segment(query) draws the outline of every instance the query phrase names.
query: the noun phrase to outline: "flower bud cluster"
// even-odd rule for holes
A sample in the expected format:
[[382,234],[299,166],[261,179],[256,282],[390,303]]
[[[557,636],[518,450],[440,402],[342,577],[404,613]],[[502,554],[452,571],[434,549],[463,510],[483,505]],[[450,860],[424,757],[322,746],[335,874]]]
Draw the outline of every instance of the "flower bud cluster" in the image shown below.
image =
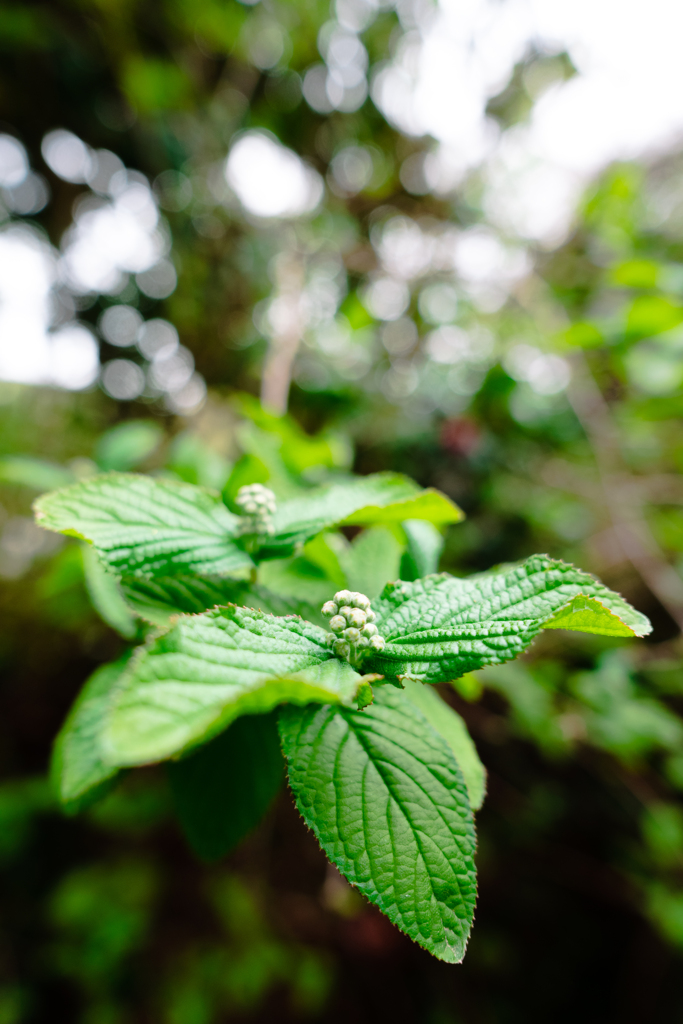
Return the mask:
[[336,655],[352,662],[357,661],[366,653],[379,652],[384,649],[385,641],[379,634],[374,622],[376,617],[370,606],[370,601],[364,594],[343,590],[336,593],[333,600],[326,602],[322,608],[322,614],[329,619],[330,632],[329,641]]
[[242,516],[239,533],[244,534],[250,534],[273,535],[275,531],[271,518],[276,511],[276,499],[273,492],[261,484],[256,484],[241,486],[235,498],[235,503],[240,510]]

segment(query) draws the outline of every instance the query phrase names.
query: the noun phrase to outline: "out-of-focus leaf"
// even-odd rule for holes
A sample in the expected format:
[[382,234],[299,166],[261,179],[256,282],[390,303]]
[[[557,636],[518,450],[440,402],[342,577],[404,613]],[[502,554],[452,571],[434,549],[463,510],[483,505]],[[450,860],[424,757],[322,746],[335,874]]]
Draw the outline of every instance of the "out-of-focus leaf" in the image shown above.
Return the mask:
[[628,311],[626,321],[626,335],[629,340],[644,338],[664,332],[683,322],[683,306],[661,295],[642,295],[635,298]]
[[119,772],[117,768],[105,763],[102,758],[101,741],[102,732],[112,694],[128,664],[129,656],[125,656],[117,661],[101,667],[86,681],[55,741],[51,767],[51,776],[60,800],[68,813],[75,813],[83,809],[107,792]]
[[275,535],[267,540],[260,551],[260,557],[280,557],[292,551],[297,544],[302,544],[322,530],[345,525],[366,526],[400,522],[406,519],[425,519],[439,525],[461,521],[462,514],[455,504],[438,491],[420,489],[414,482],[398,474],[380,473],[313,490],[304,496],[280,503],[274,518]]
[[152,421],[132,420],[117,425],[104,433],[98,440],[95,450],[95,458],[98,465],[103,471],[124,471],[134,469],[147,459],[158,447],[163,437],[163,432],[160,426]]
[[272,592],[261,586],[223,577],[211,577],[180,576],[147,580],[135,577],[124,577],[121,581],[121,589],[127,603],[136,615],[158,626],[168,627],[173,617],[179,614],[197,614],[215,607],[230,604],[242,605],[276,615],[298,615],[313,622],[320,608]]
[[350,590],[360,592],[366,595],[372,600],[379,596],[387,582],[397,580],[400,574],[402,546],[390,530],[383,527],[374,527],[362,532],[339,557],[340,564],[346,576],[346,584]]
[[435,730],[446,740],[454,755],[466,783],[470,804],[473,810],[479,810],[483,803],[486,790],[486,772],[463,719],[447,704],[433,687],[415,681],[405,680],[403,684],[405,693],[424,715]]
[[73,482],[74,476],[68,469],[47,461],[29,456],[5,456],[0,459],[0,483],[13,484],[27,487],[40,491],[47,491],[68,485]]
[[438,958],[453,963],[462,961],[472,921],[476,893],[474,855],[475,841],[473,819],[463,778],[449,746],[406,694],[386,684],[376,688],[374,704],[360,711],[329,707],[282,708],[279,721],[289,780],[299,810],[323,849],[340,871],[400,929]]
[[634,288],[652,289],[656,287],[659,279],[661,268],[659,264],[653,260],[639,259],[631,259],[618,264],[611,269],[610,276],[612,282],[617,285]]
[[231,472],[232,464],[225,458],[206,444],[198,435],[186,430],[173,440],[166,466],[183,481],[221,492],[225,486]]
[[283,782],[284,768],[278,735],[276,713],[241,716],[227,730],[186,758],[168,763],[169,778],[177,812],[185,834],[194,851],[203,859],[214,860],[223,856],[233,848],[258,824]]
[[45,528],[90,541],[97,548],[103,559],[115,572],[145,576],[164,576],[194,572],[206,574],[227,574],[250,568],[251,560],[233,541],[238,520],[218,498],[197,487],[139,475],[112,473],[93,478],[41,497],[35,504],[37,522]]
[[132,639],[137,631],[135,619],[123,597],[117,579],[104,569],[95,550],[88,545],[83,545],[81,549],[85,584],[93,606],[103,620],[126,639]]
[[110,710],[105,737],[106,756],[110,763],[122,766],[147,763],[167,759],[218,734],[235,719],[244,714],[265,713],[281,703],[305,704],[313,702],[352,705],[363,678],[346,663],[333,658],[323,629],[295,617],[274,617],[252,609],[229,606],[199,615],[180,618],[174,628],[140,651],[121,681]]
[[402,522],[402,526],[406,536],[408,547],[402,558],[401,565],[401,579],[414,580],[437,572],[440,557],[444,544],[443,536],[432,523],[425,520],[413,519]]

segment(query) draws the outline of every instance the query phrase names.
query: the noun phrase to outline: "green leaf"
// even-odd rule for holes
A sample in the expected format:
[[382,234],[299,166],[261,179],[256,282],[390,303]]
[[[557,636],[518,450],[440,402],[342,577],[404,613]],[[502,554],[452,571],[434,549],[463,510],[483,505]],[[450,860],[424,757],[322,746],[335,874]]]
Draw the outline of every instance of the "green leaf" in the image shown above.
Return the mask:
[[93,606],[103,620],[126,639],[131,639],[137,634],[137,624],[121,593],[117,579],[104,569],[95,550],[87,545],[81,545],[85,585]]
[[184,431],[176,436],[170,449],[166,464],[167,468],[181,480],[220,492],[226,484],[232,469],[232,463],[212,448],[198,435],[190,431]]
[[311,621],[317,616],[324,622],[318,608],[299,601],[272,593],[264,587],[224,577],[177,576],[147,580],[136,577],[122,577],[121,589],[127,603],[136,615],[157,626],[166,627],[171,624],[171,619],[180,614],[198,614],[213,608],[230,604],[243,605],[276,615],[299,615]]
[[104,433],[98,440],[95,451],[95,459],[100,469],[107,471],[115,470],[122,471],[133,469],[150,456],[159,445],[163,437],[163,431],[159,425],[151,421],[131,420],[118,424]]
[[470,804],[473,810],[479,810],[483,803],[486,790],[486,773],[462,717],[447,704],[433,687],[414,681],[404,680],[404,692],[421,711],[433,727],[447,742],[461,770],[467,787]]
[[73,475],[69,470],[51,462],[29,456],[6,456],[0,459],[0,483],[11,484],[28,487],[40,491],[47,491],[70,484],[73,480]]
[[[594,577],[570,565],[536,554],[520,565],[506,567],[466,579],[460,579],[445,574],[430,576],[412,583],[388,584],[375,607],[378,629],[388,642],[383,652],[368,662],[368,669],[389,676],[420,678],[430,682],[450,681],[487,664],[497,664],[513,659],[527,647],[543,627],[556,628],[554,617],[577,597],[594,598],[636,636],[644,636],[652,630],[647,618],[635,610],[619,595],[609,590]],[[585,613],[583,629],[613,636],[614,622],[596,614],[591,618]]]
[[[403,557],[402,562],[401,578],[413,580],[437,572],[439,561],[444,544],[444,537],[434,525],[426,520],[413,519],[402,522],[402,526],[407,538],[408,548]],[[410,575],[404,573],[404,568],[409,571]]]
[[275,713],[244,716],[233,722],[227,730],[186,758],[168,763],[168,773],[176,810],[189,844],[200,857],[210,861],[222,857],[232,849],[259,823],[283,782],[284,774]]
[[659,295],[640,295],[634,299],[628,311],[626,321],[626,335],[629,340],[649,337],[671,329],[683,321],[683,306],[678,303]]
[[280,729],[290,784],[299,810],[325,852],[342,873],[401,930],[440,959],[453,963],[462,961],[472,921],[476,894],[474,858],[475,832],[464,780],[449,746],[406,695],[392,686],[377,686],[374,704],[361,711],[330,707],[283,708],[280,714]]
[[353,591],[358,591],[368,596],[372,600],[378,597],[388,580],[395,580],[399,577],[402,551],[401,545],[392,532],[385,527],[374,527],[362,532],[339,557],[340,564],[346,575],[346,585]]
[[595,598],[577,595],[543,624],[543,629],[566,629],[587,632],[609,636],[634,636],[639,635],[634,627],[629,625],[606,607],[603,603]]
[[216,496],[193,486],[139,475],[112,473],[95,477],[41,497],[34,504],[37,522],[46,529],[78,537],[93,543],[108,566],[118,573],[145,576],[171,576],[191,572],[207,574],[227,574],[250,568],[252,560],[233,542],[237,520]]
[[435,490],[421,490],[414,482],[399,474],[380,473],[326,486],[280,504],[274,518],[275,536],[268,539],[259,553],[262,558],[281,557],[323,530],[346,525],[370,526],[385,523],[396,523],[408,519],[426,519],[438,525],[457,522],[464,517],[459,508],[444,495]]
[[102,757],[100,740],[112,693],[126,669],[129,659],[128,654],[117,661],[104,665],[93,673],[85,683],[55,741],[51,766],[51,776],[60,800],[68,813],[76,813],[88,806],[108,791],[119,772],[117,768],[105,763]]
[[122,680],[112,704],[104,740],[108,762],[121,766],[147,763],[167,759],[217,735],[232,721],[243,714],[265,713],[283,702],[302,704],[313,702],[352,704],[362,679],[348,663],[337,660],[326,645],[326,631],[297,617],[274,617],[252,609],[229,606],[200,615],[180,618],[174,628],[140,651]]

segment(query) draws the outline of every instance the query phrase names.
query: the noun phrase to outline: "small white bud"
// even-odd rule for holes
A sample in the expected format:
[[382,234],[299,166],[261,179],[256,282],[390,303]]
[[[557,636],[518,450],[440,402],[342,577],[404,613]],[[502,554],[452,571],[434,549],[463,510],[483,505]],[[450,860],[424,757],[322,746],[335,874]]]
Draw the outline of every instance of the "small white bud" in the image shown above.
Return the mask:
[[328,618],[338,615],[338,608],[337,604],[333,601],[327,601],[322,607],[322,615]]
[[350,648],[349,644],[345,640],[337,639],[334,645],[334,653],[338,656],[344,658],[348,658],[350,653]]
[[339,633],[346,628],[347,624],[345,618],[340,615],[334,615],[330,620],[329,625],[331,630],[336,633]]
[[346,617],[350,625],[360,629],[366,625],[366,616],[365,612],[357,608],[353,608],[349,616]]
[[352,603],[355,607],[364,611],[368,611],[370,607],[370,601],[365,594],[357,593],[353,595]]
[[339,614],[343,616],[348,621],[349,621],[353,611],[353,608],[347,604],[343,604],[339,609]]
[[366,622],[371,623],[373,623],[376,619],[376,615],[373,610],[368,610],[366,613]]
[[370,647],[375,651],[379,652],[383,650],[385,646],[385,642],[384,638],[378,635],[374,635],[370,640]]
[[373,624],[367,623],[362,630],[362,635],[368,638],[375,636],[378,632],[377,627]]
[[356,646],[360,649],[368,649],[370,646],[370,640],[365,636],[361,635],[359,640],[357,642]]
[[348,604],[352,597],[351,593],[347,590],[341,590],[334,595],[335,602],[339,605],[344,605]]
[[358,629],[352,628],[348,628],[344,630],[342,635],[348,642],[353,644],[357,643],[360,638],[360,633]]

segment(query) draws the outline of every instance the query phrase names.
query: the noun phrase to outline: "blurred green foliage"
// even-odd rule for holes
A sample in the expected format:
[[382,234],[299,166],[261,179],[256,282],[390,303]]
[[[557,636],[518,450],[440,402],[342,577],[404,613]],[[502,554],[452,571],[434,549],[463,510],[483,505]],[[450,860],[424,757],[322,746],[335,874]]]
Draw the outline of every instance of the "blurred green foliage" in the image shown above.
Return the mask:
[[[683,944],[682,523],[683,233],[680,154],[608,168],[587,191],[568,239],[552,250],[527,247],[532,271],[495,309],[477,300],[458,277],[434,270],[415,285],[407,315],[416,329],[404,350],[364,306],[364,286],[379,260],[372,239],[391,216],[463,229],[487,223],[476,175],[450,196],[408,193],[400,179],[402,161],[429,148],[429,140],[402,138],[368,100],[357,112],[316,114],[301,97],[301,75],[320,59],[316,36],[332,13],[327,3],[247,5],[234,0],[0,4],[0,107],[4,130],[19,136],[51,187],[53,200],[32,222],[58,245],[83,187],[60,180],[40,162],[42,134],[63,125],[94,147],[106,147],[153,180],[170,169],[192,185],[186,205],[159,186],[179,274],[178,289],[163,302],[133,294],[143,316],[163,315],[175,324],[210,387],[208,403],[192,418],[175,417],[144,401],[118,404],[95,389],[81,393],[0,384],[0,766],[0,1024],[54,1020],[206,1024],[228,1020],[392,1020],[414,1022],[676,1020],[683,1012],[680,975]],[[45,782],[51,742],[84,678],[125,649],[126,626],[105,611],[76,542],[57,543],[32,527],[29,502],[41,491],[103,469],[145,469],[223,491],[229,501],[244,482],[269,482],[287,496],[352,465],[357,472],[396,469],[447,492],[469,515],[446,536],[439,567],[463,575],[543,549],[595,572],[654,620],[653,638],[623,649],[618,641],[546,632],[523,662],[458,680],[447,695],[469,725],[490,775],[488,800],[479,818],[480,905],[474,937],[464,966],[436,971],[426,956],[404,943],[331,872],[282,791],[265,823],[225,862],[206,868],[194,859],[173,822],[168,780],[154,769],[131,777],[82,818],[61,817]],[[256,223],[214,196],[208,169],[223,159],[236,130],[267,128],[333,183],[332,158],[348,144],[367,146],[374,176],[356,196],[329,192],[317,216],[295,224]],[[330,255],[344,264],[345,292],[335,316],[345,339],[340,350],[311,336],[301,347],[286,419],[262,411],[256,399],[267,342],[254,309],[274,296],[273,259],[292,249],[303,253],[309,274]],[[340,581],[412,573],[410,539],[383,530],[307,548],[293,561],[268,571],[300,583],[302,597],[323,597]],[[424,354],[433,324],[424,291],[445,282],[458,299],[448,323],[495,344],[489,362],[459,368]],[[520,69],[489,109],[503,126],[525,119],[537,95]],[[372,63],[386,59],[404,31],[394,9],[383,9],[362,36]],[[532,353],[562,357],[571,371],[570,388],[549,393],[533,388]],[[265,70],[253,62],[254,40],[279,31],[283,55]],[[93,325],[112,298],[100,297],[77,315]],[[558,54],[548,81],[573,73]],[[449,373],[460,391],[440,388]]]

